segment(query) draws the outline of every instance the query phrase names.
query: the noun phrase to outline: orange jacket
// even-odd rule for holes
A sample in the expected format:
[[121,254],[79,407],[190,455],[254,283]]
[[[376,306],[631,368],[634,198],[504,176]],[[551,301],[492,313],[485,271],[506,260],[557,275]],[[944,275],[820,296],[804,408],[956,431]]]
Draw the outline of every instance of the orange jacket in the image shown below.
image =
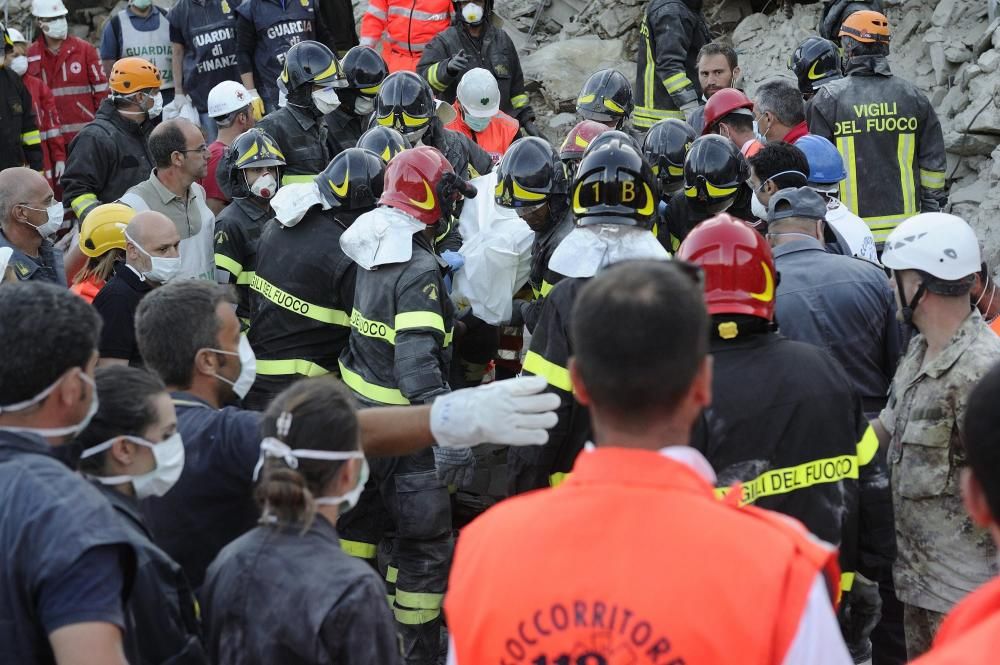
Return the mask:
[[579,455],[572,474],[561,486],[517,496],[491,509],[464,529],[458,540],[445,605],[458,663],[577,663],[619,665],[630,663],[740,663],[744,665],[781,664],[797,631],[817,574],[823,570],[831,589],[836,588],[838,574],[835,550],[811,538],[803,527],[789,518],[752,507],[739,508],[716,499],[711,485],[688,466],[651,451],[604,447]]
[[492,156],[493,162],[496,165],[516,138],[520,130],[520,122],[505,113],[501,112],[491,120],[485,131],[478,133],[474,133],[465,122],[457,99],[453,104],[457,115],[455,120],[448,124],[446,128],[464,134]]
[[56,163],[66,161],[65,143],[60,130],[61,121],[54,97],[47,85],[38,78],[26,73],[21,79],[32,97],[37,125],[42,141],[43,162],[46,178],[54,191],[60,191],[58,181],[54,175],[53,169]]
[[87,302],[92,304],[94,299],[106,283],[103,280],[99,281],[94,276],[75,284],[71,285],[70,290],[79,296]]
[[53,53],[46,47],[43,35],[39,34],[38,38],[29,45],[27,53],[29,64],[28,74],[40,78],[51,90],[58,103],[62,135],[67,146],[84,125],[93,120],[102,100],[108,96],[108,82],[103,70],[96,48],[88,42],[70,35],[62,44],[58,53]]
[[361,43],[373,45],[382,40],[382,54],[390,72],[405,70],[415,71],[423,51],[434,36],[448,28],[451,22],[453,12],[451,0],[370,0],[361,23]]
[[999,317],[989,324],[991,329],[993,330],[995,334],[1000,335],[1000,317]]
[[1000,577],[983,586],[968,596],[951,611],[942,624],[935,638],[932,650],[910,665],[985,665],[997,662],[997,654],[1000,649]]

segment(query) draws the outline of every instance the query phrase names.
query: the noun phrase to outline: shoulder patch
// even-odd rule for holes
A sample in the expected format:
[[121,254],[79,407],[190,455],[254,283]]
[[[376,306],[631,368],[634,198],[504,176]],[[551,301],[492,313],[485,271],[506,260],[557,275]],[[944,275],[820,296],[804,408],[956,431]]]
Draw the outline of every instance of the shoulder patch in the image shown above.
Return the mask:
[[228,234],[223,230],[215,233],[215,241],[216,245],[223,245],[229,241]]
[[436,284],[429,284],[422,288],[422,292],[431,300],[436,301],[438,300],[438,290]]

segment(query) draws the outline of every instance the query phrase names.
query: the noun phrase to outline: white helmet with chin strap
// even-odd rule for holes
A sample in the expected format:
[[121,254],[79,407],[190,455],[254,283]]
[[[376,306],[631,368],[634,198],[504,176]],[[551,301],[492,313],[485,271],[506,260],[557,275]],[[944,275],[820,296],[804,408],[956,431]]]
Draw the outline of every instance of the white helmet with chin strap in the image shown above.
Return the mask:
[[497,80],[491,72],[482,68],[474,68],[465,73],[458,85],[456,93],[459,101],[466,114],[476,118],[491,118],[499,113],[500,107],[500,93]]
[[[918,214],[904,221],[891,232],[886,240],[882,257],[882,265],[894,271],[906,321],[911,323],[913,311],[925,291],[945,296],[958,296],[967,294],[973,283],[973,275],[983,269],[979,243],[975,233],[969,224],[959,217],[947,213],[934,212]],[[906,304],[898,271],[915,270],[924,274],[921,284],[911,301]]]

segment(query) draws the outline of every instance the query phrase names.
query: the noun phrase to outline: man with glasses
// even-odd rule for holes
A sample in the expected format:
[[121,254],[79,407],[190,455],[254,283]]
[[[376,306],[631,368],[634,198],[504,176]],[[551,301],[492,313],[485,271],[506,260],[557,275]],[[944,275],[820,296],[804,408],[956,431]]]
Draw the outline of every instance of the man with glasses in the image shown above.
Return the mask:
[[161,123],[149,136],[149,150],[156,166],[147,180],[132,187],[120,200],[138,211],[151,210],[162,213],[174,223],[181,239],[180,248],[181,266],[177,278],[214,279],[214,255],[213,248],[214,216],[207,205],[204,188],[197,182],[207,175],[209,151],[203,135],[197,126],[187,120],[176,119]]
[[62,206],[55,198],[52,190],[44,176],[30,168],[14,167],[0,171],[0,248],[9,247],[13,251],[8,265],[19,281],[44,281],[63,287],[67,285],[62,254],[47,238],[62,225]]

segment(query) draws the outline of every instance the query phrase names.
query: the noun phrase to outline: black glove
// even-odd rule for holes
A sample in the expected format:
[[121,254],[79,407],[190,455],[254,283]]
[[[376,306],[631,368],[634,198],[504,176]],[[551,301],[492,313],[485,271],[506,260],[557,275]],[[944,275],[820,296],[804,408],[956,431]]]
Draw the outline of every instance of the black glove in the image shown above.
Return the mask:
[[514,299],[512,305],[512,312],[509,324],[510,326],[519,327],[523,326],[524,324],[523,308],[527,305],[527,301],[520,299]]
[[522,127],[526,134],[530,136],[536,137],[540,137],[544,138],[541,132],[534,123],[534,120],[527,120],[522,123]]
[[448,60],[445,69],[447,74],[452,77],[458,77],[465,73],[469,68],[470,63],[468,58],[463,49],[449,59]]

